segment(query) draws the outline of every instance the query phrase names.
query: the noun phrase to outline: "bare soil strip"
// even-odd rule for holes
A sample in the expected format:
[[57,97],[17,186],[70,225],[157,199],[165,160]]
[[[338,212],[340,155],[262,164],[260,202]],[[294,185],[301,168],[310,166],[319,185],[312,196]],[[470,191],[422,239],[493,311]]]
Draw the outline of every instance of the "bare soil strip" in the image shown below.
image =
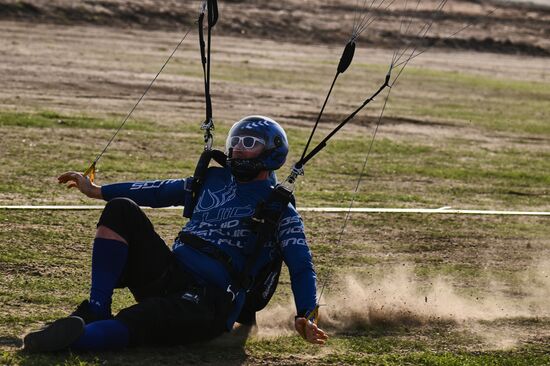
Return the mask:
[[[438,21],[433,28],[433,36],[423,41],[430,43],[441,41],[438,45],[442,47],[467,50],[481,50],[501,53],[546,56],[550,55],[549,26],[550,8],[533,4],[507,3],[484,0],[473,2],[469,0],[455,0],[448,4],[446,12],[438,17]],[[223,17],[216,30],[219,34],[276,40],[280,42],[339,44],[350,35],[356,4],[356,0],[342,0],[319,4],[297,0],[285,0],[273,2],[263,2],[234,0],[220,2],[220,11]],[[195,20],[198,9],[198,1],[157,0],[142,2],[123,0],[90,1],[74,2],[66,0],[43,1],[33,0],[0,0],[0,20],[9,20],[70,25],[87,25],[164,30],[182,29],[192,25]],[[406,9],[404,1],[397,1],[388,9],[372,10],[378,19],[362,39],[372,45],[394,48],[402,40],[395,30],[402,17],[410,15],[411,5]],[[415,21],[424,21],[433,17],[438,1],[424,0],[415,16]],[[483,27],[469,30],[453,40],[441,40],[447,35],[458,29],[467,21]],[[489,17],[484,16],[493,8],[499,9]]]

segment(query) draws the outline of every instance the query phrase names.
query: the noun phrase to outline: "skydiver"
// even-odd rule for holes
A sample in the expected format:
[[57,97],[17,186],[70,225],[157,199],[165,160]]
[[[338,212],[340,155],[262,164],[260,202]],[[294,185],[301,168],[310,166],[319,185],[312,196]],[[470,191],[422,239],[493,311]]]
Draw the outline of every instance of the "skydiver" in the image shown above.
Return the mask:
[[[191,191],[191,178],[121,183],[98,186],[78,172],[67,172],[58,177],[59,183],[66,183],[89,197],[108,201],[98,221],[92,252],[90,298],[83,301],[70,316],[59,319],[42,329],[28,334],[23,339],[23,349],[32,352],[45,352],[67,349],[90,351],[117,350],[131,346],[184,344],[210,340],[232,329],[236,321],[250,326],[255,320],[254,310],[247,309],[247,290],[232,287],[234,274],[242,271],[250,251],[250,219],[258,203],[268,197],[275,182],[273,172],[284,164],[288,151],[287,137],[280,125],[272,119],[260,116],[249,116],[234,124],[226,140],[227,163],[225,167],[209,167],[191,218],[180,231],[170,250],[139,206],[160,207],[184,205]],[[316,276],[301,217],[290,203],[284,211],[275,242],[265,243],[250,275],[256,275],[280,257],[288,265],[297,313],[294,325],[300,336],[310,343],[324,344],[329,336],[316,325]],[[137,303],[112,316],[111,309],[113,289],[128,287]],[[269,291],[274,291],[277,277],[272,280]]]

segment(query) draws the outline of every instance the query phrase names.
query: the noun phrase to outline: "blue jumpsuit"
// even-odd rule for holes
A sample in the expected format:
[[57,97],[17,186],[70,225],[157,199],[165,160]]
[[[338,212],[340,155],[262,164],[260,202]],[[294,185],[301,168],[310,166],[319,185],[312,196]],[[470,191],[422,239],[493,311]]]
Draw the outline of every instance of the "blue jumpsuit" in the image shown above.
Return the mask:
[[[217,246],[232,258],[233,265],[239,272],[243,267],[247,256],[253,250],[247,239],[250,233],[250,225],[247,219],[251,217],[258,203],[267,198],[272,189],[271,180],[263,180],[241,183],[236,181],[228,168],[209,168],[208,172],[192,217],[181,230],[195,235]],[[266,245],[252,271],[252,275],[270,261],[279,245],[284,260],[289,270],[297,313],[302,316],[313,310],[316,304],[316,277],[309,248],[305,237],[302,219],[294,208],[289,204],[283,215],[277,235],[277,241]],[[141,206],[157,207],[182,206],[190,192],[190,178],[110,184],[102,187],[102,193],[105,201],[117,197],[125,197],[131,199]],[[230,275],[221,263],[207,255],[176,239],[172,248],[182,269],[192,274],[197,282],[226,290],[231,282]],[[236,296],[231,313],[226,322],[227,329],[231,329],[245,302],[245,291],[240,291]]]

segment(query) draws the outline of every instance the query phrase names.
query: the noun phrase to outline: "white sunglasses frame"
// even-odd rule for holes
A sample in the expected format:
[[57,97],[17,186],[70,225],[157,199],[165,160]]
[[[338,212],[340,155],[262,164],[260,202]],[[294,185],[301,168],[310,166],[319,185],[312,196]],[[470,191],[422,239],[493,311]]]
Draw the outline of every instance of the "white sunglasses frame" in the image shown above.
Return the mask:
[[[228,148],[234,148],[239,145],[239,142],[245,149],[250,150],[256,147],[258,142],[264,146],[266,145],[265,141],[264,139],[249,135],[247,135],[241,136],[237,135],[229,138],[229,144]],[[250,147],[246,147],[244,144],[244,138],[251,138],[254,140],[254,144]],[[233,145],[231,141],[235,138],[239,139],[237,143]]]

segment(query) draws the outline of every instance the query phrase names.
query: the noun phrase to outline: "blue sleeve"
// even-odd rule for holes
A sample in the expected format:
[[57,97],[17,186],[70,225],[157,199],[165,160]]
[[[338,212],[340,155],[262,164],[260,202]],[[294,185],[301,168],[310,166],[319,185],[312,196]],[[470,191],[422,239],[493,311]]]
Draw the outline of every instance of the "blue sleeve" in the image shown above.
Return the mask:
[[304,316],[313,310],[317,304],[316,289],[316,285],[317,279],[313,264],[311,252],[308,246],[305,235],[303,222],[301,218],[293,208],[289,207],[279,226],[279,242],[280,240],[284,260],[289,269],[292,290],[298,315]]
[[103,198],[107,201],[117,197],[123,197],[131,199],[141,206],[158,207],[179,206],[184,205],[186,195],[190,193],[191,178],[185,179],[173,179],[152,181],[119,183],[102,186],[101,190]]

